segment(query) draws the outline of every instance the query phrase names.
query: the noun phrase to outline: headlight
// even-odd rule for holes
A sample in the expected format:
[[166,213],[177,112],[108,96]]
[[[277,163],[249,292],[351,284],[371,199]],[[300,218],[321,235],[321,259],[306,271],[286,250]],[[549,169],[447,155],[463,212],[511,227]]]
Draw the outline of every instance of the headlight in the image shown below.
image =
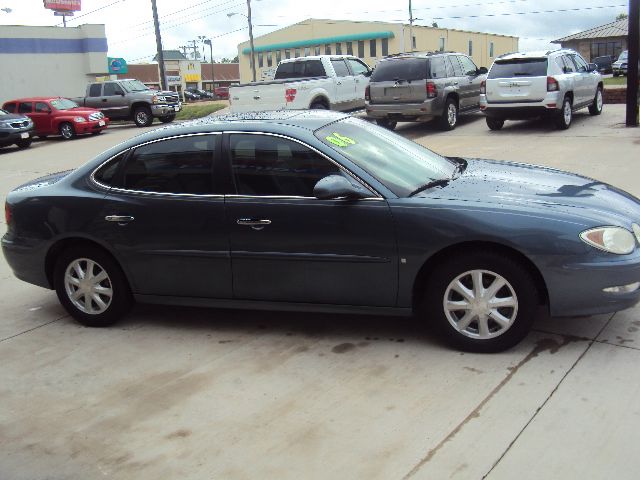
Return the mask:
[[83,123],[87,121],[84,117],[81,117],[79,116],[74,118],[74,122],[79,123]]
[[155,94],[152,98],[152,102],[155,104],[159,103],[166,102],[166,98],[162,96],[156,95]]
[[594,247],[607,252],[622,255],[629,254],[633,252],[635,248],[636,240],[631,232],[624,228],[611,226],[609,227],[600,227],[583,231],[580,235],[581,240]]

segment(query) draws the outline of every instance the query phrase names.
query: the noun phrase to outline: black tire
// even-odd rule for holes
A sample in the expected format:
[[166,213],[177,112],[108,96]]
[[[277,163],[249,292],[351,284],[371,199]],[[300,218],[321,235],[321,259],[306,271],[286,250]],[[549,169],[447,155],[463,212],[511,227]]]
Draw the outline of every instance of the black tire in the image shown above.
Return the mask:
[[557,128],[561,130],[565,130],[569,128],[572,122],[573,115],[571,98],[569,96],[565,96],[563,100],[563,104],[560,112],[556,117],[555,123]]
[[448,131],[452,130],[456,127],[458,118],[458,107],[457,103],[454,98],[449,97],[445,104],[444,110],[441,116],[438,121],[438,124],[441,130]]
[[593,103],[588,107],[589,113],[593,116],[602,114],[603,102],[603,92],[601,87],[598,87],[594,99]]
[[329,108],[325,103],[320,101],[317,101],[312,104],[311,103],[310,109],[319,109],[328,110]]
[[[458,254],[437,266],[427,283],[424,298],[423,311],[438,333],[449,343],[455,347],[466,351],[483,352],[497,352],[505,350],[517,344],[527,335],[535,318],[538,307],[538,296],[535,283],[529,271],[516,259],[504,254],[490,250]],[[448,320],[444,305],[446,299],[455,302],[465,298],[449,288],[458,277],[464,286],[469,287],[465,282],[471,278],[470,271],[483,271],[482,282],[489,282],[483,287],[489,290],[493,284],[491,280],[498,275],[508,283],[498,290],[494,298],[502,299],[515,297],[517,302],[515,307],[501,307],[493,309],[481,304],[477,308],[491,310],[489,314],[485,316],[487,325],[486,338],[480,338],[480,317],[474,317],[471,308],[448,312],[453,321]],[[463,319],[468,313],[474,318],[462,332],[454,326],[455,322]],[[500,315],[509,318],[508,326],[503,328],[493,317]]]
[[489,129],[494,131],[498,131],[502,129],[504,125],[505,121],[505,120],[496,118],[486,117],[486,123]]
[[617,72],[613,72],[613,77],[618,77],[619,75],[619,73]]
[[[106,327],[112,325],[125,315],[132,306],[133,302],[128,283],[121,269],[114,259],[104,251],[96,247],[90,246],[80,246],[64,250],[57,259],[54,271],[54,285],[58,298],[69,314],[82,324],[91,327]],[[87,313],[74,304],[67,289],[78,291],[83,287],[70,285],[65,280],[67,270],[74,262],[80,262],[80,269],[84,264],[85,272],[89,269],[86,260],[94,261],[97,267],[93,267],[93,272],[106,271],[107,278],[98,283],[97,287],[104,289],[111,288],[112,295],[109,300],[108,294],[96,293],[106,307],[103,311],[99,311],[101,307],[94,300],[89,299],[90,308],[95,308],[96,313]],[[86,305],[87,296],[83,294],[75,301]],[[71,275],[79,278],[75,270],[72,270]]]
[[64,122],[59,125],[59,132],[63,139],[66,140],[70,140],[76,137],[76,133],[74,128],[72,124],[68,122]]
[[390,130],[394,130],[397,126],[397,122],[384,118],[385,119],[380,119],[376,120],[377,125]]
[[149,107],[144,106],[140,106],[135,109],[133,113],[134,123],[135,121],[136,126],[141,127],[147,127],[151,125],[153,121],[152,113]]
[[102,130],[100,130],[92,132],[92,135],[96,136],[101,134],[102,132]]
[[49,136],[47,135],[38,135],[38,138],[42,140],[44,140]]
[[15,143],[19,149],[25,149],[30,147],[32,143],[32,139],[30,138],[28,139],[21,140]]
[[159,117],[160,122],[165,123],[169,123],[174,121],[177,115],[173,114],[171,115],[170,115]]

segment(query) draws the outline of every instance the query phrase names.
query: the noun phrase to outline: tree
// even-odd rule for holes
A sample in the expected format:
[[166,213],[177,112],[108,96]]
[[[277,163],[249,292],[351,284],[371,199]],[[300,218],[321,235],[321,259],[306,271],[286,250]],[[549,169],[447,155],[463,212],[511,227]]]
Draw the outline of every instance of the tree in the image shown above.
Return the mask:
[[227,58],[227,57],[221,59],[220,62],[221,63],[238,63],[238,56],[237,56],[232,59]]
[[616,21],[623,20],[627,19],[629,14],[623,13],[620,14],[616,16]]

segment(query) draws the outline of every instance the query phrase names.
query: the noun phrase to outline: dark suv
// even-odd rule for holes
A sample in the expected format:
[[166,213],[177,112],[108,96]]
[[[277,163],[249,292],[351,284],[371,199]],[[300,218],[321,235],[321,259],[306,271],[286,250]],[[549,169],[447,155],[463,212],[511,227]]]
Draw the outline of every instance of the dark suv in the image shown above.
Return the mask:
[[480,89],[481,82],[486,78],[487,69],[477,67],[471,58],[464,54],[447,52],[423,53],[402,54],[385,58],[378,63],[372,75],[366,91],[366,110],[368,117],[375,119],[379,125],[392,129],[396,126],[397,121],[425,121],[436,119],[443,130],[452,130],[456,126],[459,113],[467,113],[479,110]]

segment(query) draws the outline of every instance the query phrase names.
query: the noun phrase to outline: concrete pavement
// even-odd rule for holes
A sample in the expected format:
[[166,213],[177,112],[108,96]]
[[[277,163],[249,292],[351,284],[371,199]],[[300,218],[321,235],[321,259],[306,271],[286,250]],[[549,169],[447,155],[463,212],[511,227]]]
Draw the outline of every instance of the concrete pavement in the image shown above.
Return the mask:
[[[0,479],[146,479],[169,478],[204,479],[354,479],[599,478],[636,479],[640,461],[635,452],[640,428],[640,308],[591,318],[551,319],[541,314],[532,333],[516,348],[494,356],[454,352],[434,339],[414,321],[401,318],[137,306],[126,320],[111,329],[88,329],[74,323],[59,305],[54,293],[15,280],[4,260],[0,262]],[[481,116],[465,117],[456,131],[443,133],[427,125],[401,124],[398,132],[445,154],[515,160],[548,165],[593,176],[638,194],[640,130],[622,128],[624,106],[607,106],[601,118],[578,114],[572,129],[561,133],[539,122],[512,122],[502,132],[489,132]],[[0,195],[32,177],[73,167],[110,146],[142,132],[134,127],[117,127],[100,136],[65,142],[53,139],[36,143],[29,151],[0,150]]]

